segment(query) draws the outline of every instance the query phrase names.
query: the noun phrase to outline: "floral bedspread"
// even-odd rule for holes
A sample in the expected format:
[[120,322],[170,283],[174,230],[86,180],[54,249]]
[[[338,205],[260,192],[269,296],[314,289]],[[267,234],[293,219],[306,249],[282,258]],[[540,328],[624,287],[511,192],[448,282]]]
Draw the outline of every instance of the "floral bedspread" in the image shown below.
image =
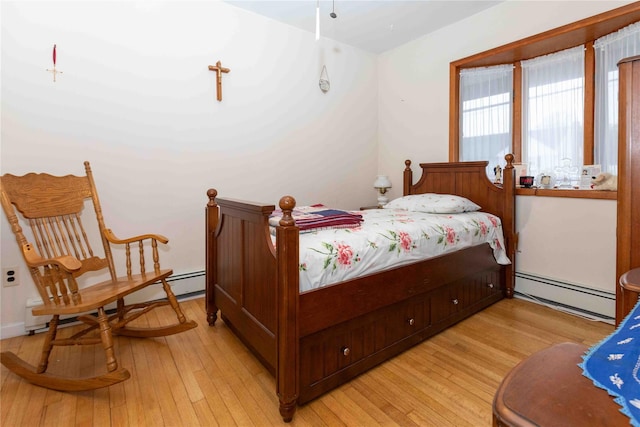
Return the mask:
[[511,264],[506,254],[501,221],[497,216],[483,212],[473,212],[450,214],[432,214],[390,209],[373,209],[359,212],[365,218],[361,225],[353,228],[325,229],[300,235],[300,291],[303,292],[358,277],[489,242],[497,262],[501,264]]

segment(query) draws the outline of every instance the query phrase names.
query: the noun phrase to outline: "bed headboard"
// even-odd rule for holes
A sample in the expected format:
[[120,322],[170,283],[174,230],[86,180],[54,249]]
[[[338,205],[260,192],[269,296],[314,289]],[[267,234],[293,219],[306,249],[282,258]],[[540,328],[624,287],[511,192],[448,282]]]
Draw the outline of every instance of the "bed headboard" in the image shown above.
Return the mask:
[[487,161],[434,163],[420,163],[422,172],[418,181],[414,185],[410,159],[405,161],[403,195],[428,193],[453,194],[468,198],[480,206],[483,211],[490,212],[503,218],[513,214],[513,204],[515,190],[513,160],[513,155],[509,154],[505,156],[507,163],[503,172],[503,185],[496,185],[489,180],[486,173]]
[[422,174],[414,185],[410,159],[405,161],[403,195],[430,193],[453,194],[467,198],[480,206],[482,211],[494,214],[501,218],[506,247],[507,255],[513,263],[506,268],[506,279],[509,284],[508,288],[509,297],[513,296],[513,287],[515,279],[515,261],[518,239],[518,235],[515,229],[515,172],[513,164],[514,158],[512,154],[505,155],[506,165],[503,171],[503,180],[502,185],[492,183],[488,178],[486,173],[487,161],[434,163],[421,163]]

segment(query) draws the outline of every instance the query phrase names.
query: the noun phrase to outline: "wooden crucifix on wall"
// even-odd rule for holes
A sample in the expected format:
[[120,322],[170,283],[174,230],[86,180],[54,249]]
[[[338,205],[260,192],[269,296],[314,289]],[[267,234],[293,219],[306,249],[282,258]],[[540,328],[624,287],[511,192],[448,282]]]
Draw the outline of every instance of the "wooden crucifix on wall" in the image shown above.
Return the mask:
[[222,67],[221,62],[222,61],[217,61],[216,65],[215,66],[209,65],[208,68],[211,71],[215,71],[217,76],[217,100],[220,101],[222,100],[222,73],[229,73],[231,69]]

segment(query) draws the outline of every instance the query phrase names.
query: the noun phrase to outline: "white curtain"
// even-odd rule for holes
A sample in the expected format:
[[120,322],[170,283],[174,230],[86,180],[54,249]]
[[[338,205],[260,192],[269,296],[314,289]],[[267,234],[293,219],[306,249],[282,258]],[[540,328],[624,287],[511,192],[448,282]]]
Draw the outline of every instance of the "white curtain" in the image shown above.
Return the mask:
[[618,170],[617,159],[618,135],[618,70],[617,63],[622,59],[640,54],[640,23],[635,23],[616,32],[602,37],[594,42],[596,61],[596,69],[595,74],[596,78],[595,119],[595,145],[594,155],[596,164],[600,164],[603,170],[616,175]]
[[528,173],[535,176],[541,173],[557,175],[569,161],[574,168],[581,166],[583,161],[583,147],[584,133],[583,129],[584,107],[584,45],[567,50],[521,62],[523,85],[523,132],[522,157],[528,168]]
[[513,64],[485,67],[461,70],[460,75],[460,161],[488,160],[489,164],[487,168],[488,175],[493,178],[493,170],[496,165],[505,166],[504,156],[512,151],[511,147],[512,137],[512,112]]

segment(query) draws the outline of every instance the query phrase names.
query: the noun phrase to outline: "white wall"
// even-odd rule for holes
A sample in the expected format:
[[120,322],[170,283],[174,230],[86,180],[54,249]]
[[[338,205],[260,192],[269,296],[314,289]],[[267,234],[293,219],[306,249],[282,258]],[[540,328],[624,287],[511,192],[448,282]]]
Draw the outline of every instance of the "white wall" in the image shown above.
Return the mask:
[[[630,3],[617,1],[524,1],[512,0],[503,3],[381,55],[378,59],[379,87],[379,170],[396,182],[401,178],[401,172],[394,166],[406,159],[411,159],[416,162],[448,161],[449,83],[449,64],[454,61]],[[517,270],[598,289],[611,293],[615,292],[615,201],[538,198],[519,196],[517,201],[521,251],[516,260]],[[613,317],[612,305],[605,304],[598,312]],[[401,188],[393,188],[390,197],[401,195]]]
[[518,271],[585,285],[591,288],[605,290],[611,289],[610,265],[615,267],[615,246],[612,251],[607,247],[601,246],[600,242],[615,241],[616,201],[606,200],[574,199],[553,197],[517,197],[517,228],[521,236],[519,246]]
[[600,200],[518,196],[516,202],[517,219],[516,226],[520,236],[518,249],[516,269],[519,274],[516,285],[516,291],[553,301],[572,307],[613,318],[615,314],[616,221],[617,205],[616,200]]
[[[282,195],[291,194],[302,204],[321,203],[353,209],[374,203],[376,194],[371,185],[377,173],[377,75],[375,55],[324,39],[316,43],[314,35],[217,1],[67,1],[2,1],[1,148],[0,173],[20,174],[36,170],[57,174],[83,174],[83,160],[91,161],[108,226],[121,237],[153,231],[170,237],[169,250],[162,253],[162,262],[178,274],[204,270],[204,211],[207,188],[216,187],[220,195],[275,204]],[[19,266],[22,284],[0,289],[2,337],[20,332],[26,299],[37,295],[3,213],[1,222],[1,267]],[[219,60],[232,71],[223,76],[223,102],[216,101],[215,74],[206,68]],[[326,63],[332,87],[325,95],[318,89],[319,74]],[[46,69],[52,66],[52,46],[57,44],[59,74],[55,83]]]

